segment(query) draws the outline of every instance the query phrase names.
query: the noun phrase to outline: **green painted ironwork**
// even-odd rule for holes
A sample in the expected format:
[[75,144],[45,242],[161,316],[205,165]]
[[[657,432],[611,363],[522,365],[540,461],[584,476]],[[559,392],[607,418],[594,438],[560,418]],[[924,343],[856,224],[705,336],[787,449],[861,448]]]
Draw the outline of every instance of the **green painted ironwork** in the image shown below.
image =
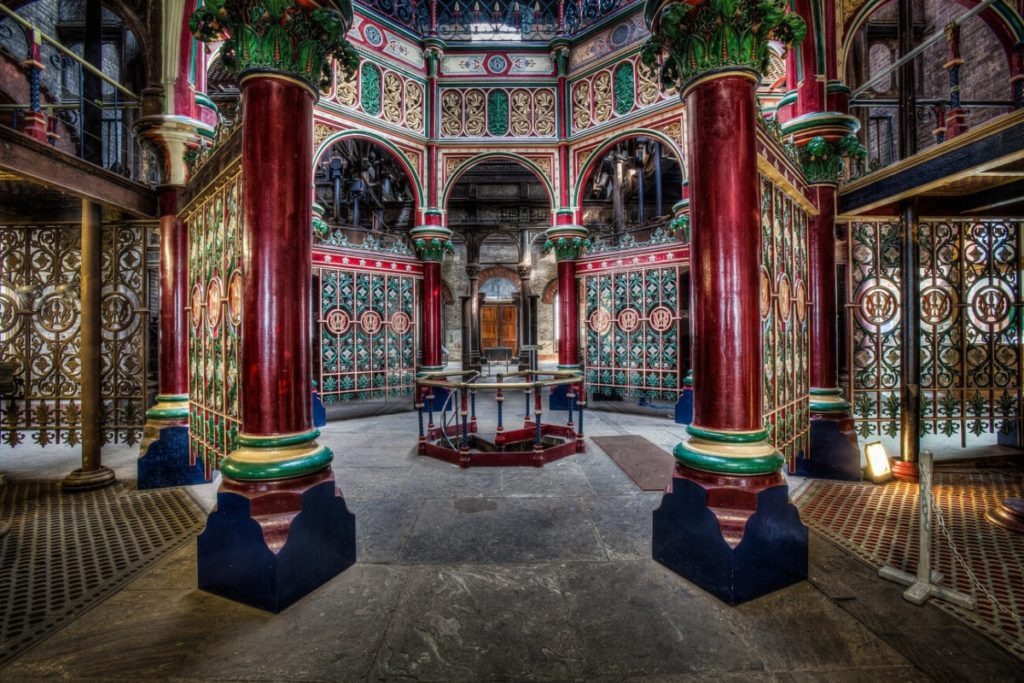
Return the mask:
[[770,440],[792,466],[800,452],[807,453],[809,434],[809,333],[808,266],[807,242],[809,217],[784,191],[762,175],[761,179],[762,223],[762,287],[768,286],[768,291],[762,291],[762,324],[764,395],[763,407],[764,425],[771,435]]
[[613,78],[613,87],[615,107],[616,113],[620,115],[628,113],[633,109],[635,102],[635,87],[633,67],[631,61],[625,61],[618,66],[614,71]]
[[508,94],[503,90],[494,89],[488,93],[487,104],[487,123],[489,134],[496,136],[502,136],[506,134],[508,130],[509,116],[509,107]]
[[675,401],[682,386],[680,351],[680,271],[677,266],[649,268],[636,267],[584,276],[583,283],[585,306],[584,364],[588,387],[603,396],[638,397]]
[[[1020,308],[1024,294],[1020,273],[1024,220],[994,220],[921,221],[919,235],[921,267],[921,434],[937,433],[950,438],[958,435],[964,447],[968,438],[1013,427],[1022,413],[1022,348]],[[894,437],[899,433],[900,401],[900,283],[901,227],[897,221],[857,221],[849,224],[849,343],[852,386],[850,396],[859,435],[864,439],[879,434]]]
[[381,72],[378,67],[368,62],[363,62],[361,69],[360,103],[362,110],[367,114],[373,116],[380,114],[382,105],[381,78]]
[[[208,474],[219,467],[221,461],[237,447],[237,437],[240,427],[240,400],[241,316],[240,299],[234,298],[229,289],[233,277],[240,278],[242,270],[242,183],[239,163],[232,175],[189,208],[183,218],[189,227],[189,263],[190,297],[188,302],[189,340],[190,451],[192,456],[203,461]],[[220,287],[221,295],[211,310],[209,300],[210,286]],[[234,301],[230,306],[223,298]]]
[[407,275],[362,271],[358,269],[318,265],[314,267],[314,277],[319,283],[318,328],[321,354],[315,367],[320,396],[324,403],[363,399],[388,399],[410,395],[414,389],[418,322],[415,295],[415,278]]

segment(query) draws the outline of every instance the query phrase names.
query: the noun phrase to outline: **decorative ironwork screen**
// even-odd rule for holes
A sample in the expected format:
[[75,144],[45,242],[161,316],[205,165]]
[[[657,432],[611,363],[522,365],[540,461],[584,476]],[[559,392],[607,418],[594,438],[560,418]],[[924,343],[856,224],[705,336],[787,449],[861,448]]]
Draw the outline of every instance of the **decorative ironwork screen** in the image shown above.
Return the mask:
[[329,403],[358,399],[383,399],[411,395],[414,389],[418,326],[416,299],[416,282],[421,266],[417,264],[357,256],[329,255],[315,252],[313,275],[319,286],[317,321],[320,345],[319,359],[314,363],[322,402]]
[[240,163],[221,183],[208,190],[188,207],[182,216],[189,228],[189,263],[190,295],[187,307],[189,323],[190,458],[203,460],[208,476],[234,447],[240,426],[240,408],[239,403],[242,302],[242,184]]
[[763,336],[764,400],[764,420],[775,445],[786,457],[792,467],[798,454],[806,451],[809,437],[809,389],[808,268],[807,245],[808,215],[784,191],[762,175],[761,182],[762,235],[761,310]]
[[[0,342],[4,362],[12,365],[15,391],[5,399],[0,441],[12,447],[22,443],[27,433],[41,447],[53,443],[77,444],[80,440],[80,283],[81,239],[80,224],[0,225],[0,252],[3,256],[3,269],[0,278]],[[105,442],[136,443],[141,433],[146,403],[147,282],[145,275],[146,234],[153,224],[141,222],[108,223],[102,226],[101,364],[102,435]]]
[[[959,435],[964,446],[969,434],[976,436],[997,430],[1020,413],[1022,378],[1020,305],[1024,305],[1021,288],[1022,221],[988,220],[930,221],[922,221],[919,232],[921,279],[920,291],[922,332],[921,402],[922,434]],[[894,437],[899,433],[900,395],[900,293],[901,225],[893,220],[852,222],[849,226],[849,360],[851,371],[850,398],[861,438],[879,434]]]
[[[640,397],[675,401],[681,388],[683,364],[680,360],[680,329],[682,265],[643,268],[633,265],[583,275],[585,343],[584,358],[588,388],[600,395]],[[626,264],[639,260],[626,258],[616,260]]]

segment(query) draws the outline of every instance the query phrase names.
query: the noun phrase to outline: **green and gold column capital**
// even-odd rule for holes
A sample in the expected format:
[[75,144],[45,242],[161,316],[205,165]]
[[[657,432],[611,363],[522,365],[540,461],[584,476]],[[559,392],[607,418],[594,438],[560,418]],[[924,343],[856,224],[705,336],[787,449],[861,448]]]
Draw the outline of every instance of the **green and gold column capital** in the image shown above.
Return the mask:
[[333,64],[335,60],[348,75],[353,75],[358,67],[358,56],[345,37],[353,22],[351,0],[207,0],[191,16],[189,26],[196,38],[205,42],[224,42],[221,52],[224,65],[239,77],[239,83],[247,75],[255,73],[276,74],[297,79],[310,87],[314,93],[331,84]]
[[691,425],[686,428],[689,438],[676,446],[673,453],[679,463],[692,469],[720,474],[748,476],[776,473],[784,463],[784,457],[769,441],[769,432],[764,429],[748,431],[723,431]]
[[806,178],[810,184],[838,184],[843,175],[847,160],[862,161],[866,156],[866,150],[856,136],[861,124],[857,117],[837,112],[815,112],[792,119],[781,125],[781,134],[797,146],[798,156]]
[[446,227],[435,225],[424,225],[413,228],[409,233],[412,244],[422,261],[442,262],[446,254],[454,252],[454,245],[451,239],[452,231]]
[[554,250],[557,261],[568,261],[577,259],[592,245],[588,237],[588,231],[585,227],[578,225],[556,225],[547,229],[545,233],[546,240],[543,247],[543,254]]
[[176,394],[170,395],[158,394],[154,405],[146,411],[146,420],[172,421],[187,421],[189,416],[189,398],[187,394]]
[[673,217],[667,224],[667,230],[681,241],[686,242],[690,242],[690,220],[689,213],[690,201],[688,198],[684,198],[673,205],[672,209]]
[[316,442],[320,430],[313,429],[302,433],[263,436],[239,434],[237,438],[238,447],[221,462],[220,469],[225,476],[240,481],[257,481],[298,477],[317,472],[328,466],[333,459],[332,450]]
[[809,403],[809,410],[811,413],[828,414],[837,414],[849,415],[851,408],[851,404],[842,398],[842,390],[839,388],[821,388],[811,387],[809,391],[810,396]]
[[665,88],[676,87],[684,98],[688,89],[702,78],[716,73],[751,72],[757,78],[767,70],[769,58],[769,42],[775,40],[787,45],[801,42],[806,34],[806,24],[796,13],[789,10],[789,0],[646,0],[645,17],[652,34],[642,49],[642,61],[649,68],[660,67],[660,80]]

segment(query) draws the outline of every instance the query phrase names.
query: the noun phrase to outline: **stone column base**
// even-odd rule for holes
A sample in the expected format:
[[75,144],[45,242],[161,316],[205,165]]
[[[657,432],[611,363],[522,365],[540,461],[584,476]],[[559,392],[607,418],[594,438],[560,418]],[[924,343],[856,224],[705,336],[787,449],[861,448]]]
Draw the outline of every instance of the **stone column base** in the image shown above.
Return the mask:
[[909,462],[901,460],[897,458],[891,462],[891,471],[895,480],[909,482],[919,482],[919,471],[917,462]]
[[209,516],[206,529],[198,538],[198,585],[200,589],[271,612],[279,612],[354,564],[356,557],[355,517],[349,510],[335,483],[333,472],[329,468],[301,477],[260,482],[245,482],[224,478],[218,493],[217,507]]
[[677,465],[669,488],[659,508],[653,512],[653,559],[730,605],[740,604],[806,579],[808,570],[808,529],[801,521],[797,509],[788,501],[788,487],[780,473],[749,477],[712,474]]
[[202,484],[209,480],[203,462],[191,459],[189,447],[189,428],[187,424],[162,422],[155,420],[146,420],[137,468],[138,489],[147,489]]
[[854,429],[854,420],[848,415],[812,415],[810,420],[809,453],[797,458],[795,475],[799,476],[850,481],[861,481],[861,459],[857,435]]

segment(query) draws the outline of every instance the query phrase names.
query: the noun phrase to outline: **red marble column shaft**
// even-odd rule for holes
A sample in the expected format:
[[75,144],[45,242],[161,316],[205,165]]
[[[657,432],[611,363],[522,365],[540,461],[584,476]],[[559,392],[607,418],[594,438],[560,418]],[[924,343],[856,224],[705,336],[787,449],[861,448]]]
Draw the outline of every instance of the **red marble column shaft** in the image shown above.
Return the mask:
[[442,318],[443,310],[442,303],[441,262],[428,261],[423,264],[424,272],[422,287],[423,307],[423,348],[422,361],[424,366],[443,366],[441,347]]
[[811,218],[808,233],[808,286],[810,299],[813,303],[809,311],[810,335],[810,386],[818,388],[834,388],[838,386],[838,363],[837,326],[838,320],[835,248],[835,214],[836,188],[831,185],[816,185],[812,189],[816,196],[818,215]]
[[260,74],[242,80],[244,128],[242,158],[244,190],[244,256],[245,272],[242,351],[242,404],[243,433],[249,435],[284,435],[312,430],[310,321],[311,253],[312,120],[313,94],[307,87],[289,79]]
[[188,332],[185,310],[188,294],[188,234],[185,224],[177,217],[179,189],[174,187],[164,187],[159,189],[160,225],[160,296],[159,359],[159,394],[164,395],[180,395],[188,393]]
[[575,262],[566,260],[557,263],[559,303],[559,323],[558,364],[562,366],[579,365],[579,317],[578,286],[575,274]]
[[719,430],[753,431],[762,429],[763,388],[760,308],[760,212],[756,146],[754,79],[738,74],[717,77],[694,86],[685,98],[689,117],[688,148],[690,157],[692,310],[694,381],[694,426]]

